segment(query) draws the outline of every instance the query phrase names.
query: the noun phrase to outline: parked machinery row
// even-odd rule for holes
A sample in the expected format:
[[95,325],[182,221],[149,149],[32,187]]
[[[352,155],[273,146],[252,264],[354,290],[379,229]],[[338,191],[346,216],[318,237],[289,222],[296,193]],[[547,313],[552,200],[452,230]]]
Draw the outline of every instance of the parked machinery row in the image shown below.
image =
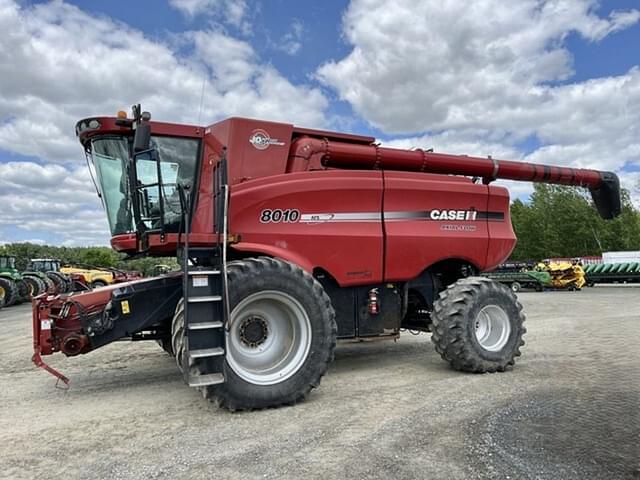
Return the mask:
[[512,262],[510,265],[504,264],[494,271],[485,273],[484,276],[509,286],[515,293],[524,288],[529,288],[540,292],[546,289],[561,290],[581,290],[587,283],[584,268],[577,258],[567,262],[552,262],[544,260],[536,265],[524,263],[520,264]]
[[0,307],[6,307],[24,302],[29,302],[33,298],[45,292],[49,291],[53,293],[67,293],[71,291],[70,284],[66,276],[56,271],[47,271],[44,267],[46,261],[39,259],[35,259],[30,262],[26,270],[21,273],[16,267],[16,261],[15,257],[9,256],[0,256]]
[[583,265],[578,259],[574,259],[570,262],[552,262],[545,260],[536,265],[529,263],[519,263],[513,262],[502,265],[494,271],[485,273],[484,275],[509,286],[516,292],[523,288],[530,288],[539,291],[546,289],[556,289],[579,290],[584,286],[592,287],[600,283],[640,283],[640,262],[596,263]]
[[0,308],[23,303],[46,292],[53,295],[82,291],[103,287],[107,285],[142,278],[141,274],[137,272],[125,272],[115,269],[97,267],[86,265],[62,265],[62,262],[56,259],[32,259],[25,270],[21,272],[16,267],[16,258],[12,256],[0,256]]

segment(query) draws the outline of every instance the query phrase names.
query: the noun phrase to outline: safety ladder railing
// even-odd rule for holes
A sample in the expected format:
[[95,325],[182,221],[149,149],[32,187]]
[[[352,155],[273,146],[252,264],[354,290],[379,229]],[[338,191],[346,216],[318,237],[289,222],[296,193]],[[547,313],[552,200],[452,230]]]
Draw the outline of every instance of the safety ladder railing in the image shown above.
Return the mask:
[[[218,236],[218,242],[210,247],[189,247],[189,236],[185,234],[185,243],[183,251],[184,291],[184,302],[186,349],[183,368],[186,382],[193,387],[204,387],[225,382],[223,368],[226,345],[226,331],[228,312],[228,298],[226,284],[226,247],[229,199],[229,190],[226,180],[226,159],[224,155],[216,167],[214,179],[214,204],[215,208],[214,229]],[[187,218],[185,222],[188,230],[190,225]]]

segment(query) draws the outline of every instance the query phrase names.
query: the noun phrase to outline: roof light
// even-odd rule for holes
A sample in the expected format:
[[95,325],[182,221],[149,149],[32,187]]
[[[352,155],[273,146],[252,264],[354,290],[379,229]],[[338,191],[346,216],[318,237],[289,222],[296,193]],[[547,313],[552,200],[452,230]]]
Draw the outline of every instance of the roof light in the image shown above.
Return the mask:
[[125,119],[127,118],[127,114],[126,111],[118,111],[116,116],[117,116],[118,119]]

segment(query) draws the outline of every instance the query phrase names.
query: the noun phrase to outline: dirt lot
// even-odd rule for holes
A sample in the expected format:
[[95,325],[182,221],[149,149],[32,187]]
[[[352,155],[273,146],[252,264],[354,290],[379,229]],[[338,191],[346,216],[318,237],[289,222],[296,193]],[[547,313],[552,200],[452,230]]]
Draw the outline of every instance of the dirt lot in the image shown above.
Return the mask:
[[524,355],[513,371],[502,374],[473,375],[454,372],[436,354],[427,335],[405,335],[397,342],[339,346],[330,372],[307,402],[293,407],[257,412],[233,414],[215,407],[183,384],[173,362],[156,344],[120,342],[83,357],[68,359],[62,356],[47,358],[73,380],[68,392],[54,389],[54,378],[31,365],[30,306],[1,309],[0,478],[26,478],[193,479],[228,478],[495,478],[530,479],[640,478],[640,287],[598,287],[580,292],[520,293],[528,318]]

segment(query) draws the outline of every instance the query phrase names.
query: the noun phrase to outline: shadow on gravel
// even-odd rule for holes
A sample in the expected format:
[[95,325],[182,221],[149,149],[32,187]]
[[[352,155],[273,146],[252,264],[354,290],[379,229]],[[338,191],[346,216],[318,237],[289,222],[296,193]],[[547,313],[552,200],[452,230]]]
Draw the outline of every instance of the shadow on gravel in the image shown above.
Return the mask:
[[427,335],[422,335],[418,341],[399,341],[387,340],[367,342],[339,342],[334,352],[334,359],[330,366],[330,372],[336,372],[346,370],[350,371],[362,368],[377,368],[383,365],[389,367],[406,365],[408,363],[418,365],[424,364],[432,359],[434,363],[440,358]]
[[471,446],[472,456],[469,464],[474,464],[489,478],[566,479],[640,479],[640,393],[637,385],[626,384],[615,388],[568,390],[556,389],[538,392],[504,406],[474,426],[472,437],[477,443]]

